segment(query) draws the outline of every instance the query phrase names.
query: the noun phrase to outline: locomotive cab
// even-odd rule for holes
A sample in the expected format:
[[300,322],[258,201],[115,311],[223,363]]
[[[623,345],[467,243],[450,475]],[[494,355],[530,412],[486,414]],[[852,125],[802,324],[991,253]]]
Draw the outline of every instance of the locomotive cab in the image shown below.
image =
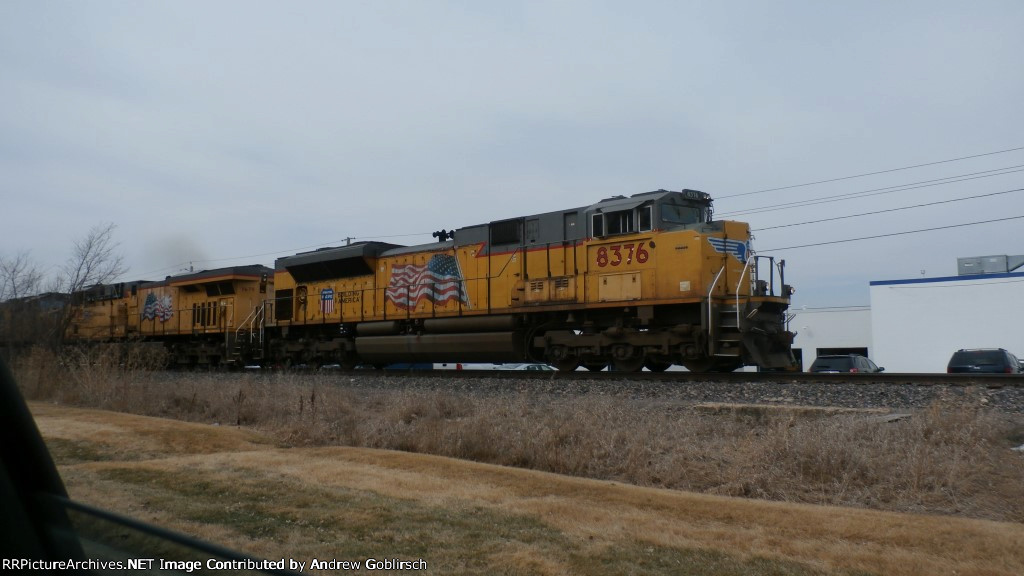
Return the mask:
[[[605,199],[584,209],[589,235],[578,280],[582,282],[584,310],[567,316],[566,329],[549,331],[535,342],[537,349],[544,348],[544,359],[562,369],[574,369],[578,365],[596,368],[610,364],[618,370],[631,371],[644,367],[658,371],[678,363],[693,371],[730,371],[748,363],[766,368],[787,368],[793,361],[790,349],[792,336],[784,326],[792,288],[784,285],[782,263],[752,254],[750,230],[746,223],[714,220],[711,195],[696,190],[663,190]],[[765,280],[758,268],[759,262],[768,273]]]
[[677,192],[661,189],[656,191],[637,194],[630,197],[618,196],[603,200],[587,208],[585,213],[589,216],[590,236],[596,238],[635,233],[684,229],[702,225],[711,222],[713,213],[711,196],[703,192],[687,189]]

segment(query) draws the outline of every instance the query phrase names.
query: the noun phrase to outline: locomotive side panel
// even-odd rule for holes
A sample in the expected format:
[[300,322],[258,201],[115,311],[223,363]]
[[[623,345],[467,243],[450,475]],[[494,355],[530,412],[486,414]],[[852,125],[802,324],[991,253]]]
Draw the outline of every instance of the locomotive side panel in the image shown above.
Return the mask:
[[695,231],[687,230],[675,232],[665,232],[654,235],[647,244],[646,248],[658,274],[655,280],[655,299],[663,301],[677,300],[687,302],[697,301],[707,296],[707,288],[712,279],[704,262],[702,241],[704,236]]
[[585,301],[593,303],[634,302],[653,299],[656,295],[656,271],[657,259],[651,255],[651,235],[645,234],[602,239],[588,244],[586,261],[588,266],[586,297]]
[[485,245],[481,242],[462,246],[457,249],[459,260],[463,273],[466,301],[463,306],[464,313],[486,313],[491,307],[489,296],[489,282],[488,278],[489,260],[484,254]]
[[65,334],[66,341],[107,341],[124,339],[137,333],[139,326],[137,315],[139,304],[139,282],[95,286],[71,296],[72,317]]

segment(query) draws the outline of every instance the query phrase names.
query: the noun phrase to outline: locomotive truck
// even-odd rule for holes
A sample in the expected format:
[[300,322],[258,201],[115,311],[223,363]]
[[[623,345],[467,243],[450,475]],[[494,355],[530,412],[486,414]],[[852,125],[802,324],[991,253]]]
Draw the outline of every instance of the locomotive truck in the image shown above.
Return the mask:
[[620,371],[663,370],[675,364],[693,371],[730,371],[747,364],[767,369],[788,369],[794,364],[787,314],[793,288],[784,282],[784,261],[754,254],[748,224],[713,219],[712,197],[700,191],[685,189],[612,197],[587,206],[435,232],[436,243],[411,246],[366,241],[278,258],[272,271],[259,266],[222,269],[170,278],[162,282],[125,284],[104,303],[110,309],[88,329],[77,328],[88,339],[137,337],[166,343],[176,362],[194,364],[338,364],[348,369],[361,364],[381,366],[398,362],[547,362],[561,370],[613,368]]

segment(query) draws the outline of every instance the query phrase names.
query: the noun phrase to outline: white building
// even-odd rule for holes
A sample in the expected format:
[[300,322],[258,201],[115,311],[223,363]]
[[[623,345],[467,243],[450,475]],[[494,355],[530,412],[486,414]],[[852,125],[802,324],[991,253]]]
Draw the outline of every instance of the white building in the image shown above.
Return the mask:
[[868,357],[888,372],[944,372],[952,353],[961,348],[1005,348],[1019,357],[1024,357],[1024,272],[1012,272],[1024,266],[1024,256],[989,256],[958,259],[959,276],[877,281],[870,282],[870,306],[823,308],[791,308],[792,317],[788,329],[797,333],[792,347],[805,372],[817,356],[827,354],[860,354]]
[[922,279],[880,281],[870,282],[873,360],[892,372],[945,372],[948,361],[956,350],[964,348],[1005,348],[1019,357],[1024,350],[1024,273],[996,273]]
[[789,312],[793,315],[788,328],[796,334],[793,345],[794,353],[800,363],[802,371],[807,371],[817,356],[831,354],[859,354],[873,359],[878,363],[872,348],[872,325],[871,308],[867,306],[851,306],[847,307],[812,308],[791,308]]

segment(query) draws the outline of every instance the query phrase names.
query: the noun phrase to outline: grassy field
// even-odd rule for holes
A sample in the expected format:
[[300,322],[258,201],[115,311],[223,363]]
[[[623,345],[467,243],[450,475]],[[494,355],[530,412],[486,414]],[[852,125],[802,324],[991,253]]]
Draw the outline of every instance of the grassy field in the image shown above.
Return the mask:
[[1024,444],[1024,421],[987,408],[982,391],[943,398],[894,422],[879,417],[885,410],[858,411],[785,406],[697,406],[658,396],[642,398],[599,387],[557,392],[531,386],[478,388],[463,384],[419,386],[375,373],[331,374],[170,373],[145,370],[145,363],[80,352],[55,359],[42,354],[19,361],[13,367],[74,497],[269,558],[364,560],[369,557],[424,558],[438,574],[1022,574],[1024,568],[1024,456],[1010,448]]
[[104,355],[70,354],[57,361],[44,355],[15,364],[18,378],[29,399],[207,423],[242,426],[266,433],[281,445],[370,447],[430,454],[637,485],[786,502],[858,507],[892,511],[939,514],[1024,523],[1024,456],[1010,449],[1024,443],[1024,418],[987,409],[983,389],[939,400],[896,422],[878,418],[886,411],[825,410],[783,405],[709,409],[667,398],[635,396],[611,386],[552,392],[532,384],[476,389],[472,383],[420,386],[369,371],[350,374],[284,373],[173,373],[148,371]]
[[913,575],[958,574],[1007,575],[1024,573],[1024,524],[752,500],[643,487],[406,452],[363,448],[283,446],[273,435],[242,427],[201,424],[35,402],[30,405],[73,497],[267,558],[363,561],[368,558],[423,559],[435,574],[648,574],[769,575],[858,574]]

